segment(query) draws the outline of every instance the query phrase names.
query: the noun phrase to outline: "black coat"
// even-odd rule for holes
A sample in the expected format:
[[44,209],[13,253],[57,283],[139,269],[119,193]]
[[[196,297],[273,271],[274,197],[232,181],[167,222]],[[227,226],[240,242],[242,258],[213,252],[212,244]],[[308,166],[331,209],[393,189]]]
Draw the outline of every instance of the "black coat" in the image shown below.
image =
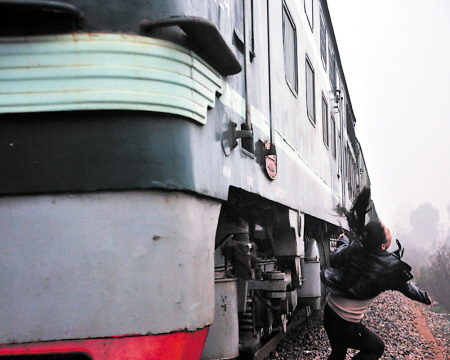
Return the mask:
[[385,290],[395,290],[399,291],[409,298],[426,304],[430,304],[430,300],[426,292],[421,291],[409,281],[414,277],[411,274],[411,267],[400,259],[399,251],[395,254],[389,252],[381,249],[374,252],[367,251],[357,239],[356,235],[349,233],[350,238],[346,236],[342,237],[338,242],[337,247],[330,258],[330,267],[321,271],[321,279],[323,283],[332,293],[347,298],[359,300],[367,300],[375,297]]

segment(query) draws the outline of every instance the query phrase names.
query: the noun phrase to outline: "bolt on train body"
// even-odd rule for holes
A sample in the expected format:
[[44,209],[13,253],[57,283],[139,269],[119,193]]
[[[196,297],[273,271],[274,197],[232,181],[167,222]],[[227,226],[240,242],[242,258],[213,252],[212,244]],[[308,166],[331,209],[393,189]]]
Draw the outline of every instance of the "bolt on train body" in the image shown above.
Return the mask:
[[370,183],[359,142],[354,131],[355,119],[339,56],[326,0],[115,0],[0,0],[0,358],[29,359],[230,359],[246,353],[257,354],[266,343],[324,301],[318,273],[325,265],[342,221],[334,212],[336,205],[349,206],[360,188]]

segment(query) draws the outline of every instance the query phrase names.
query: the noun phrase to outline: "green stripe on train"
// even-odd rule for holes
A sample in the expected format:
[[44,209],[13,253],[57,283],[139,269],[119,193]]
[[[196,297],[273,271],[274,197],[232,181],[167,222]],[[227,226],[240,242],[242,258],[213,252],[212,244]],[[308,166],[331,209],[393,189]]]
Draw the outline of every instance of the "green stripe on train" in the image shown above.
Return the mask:
[[216,92],[222,93],[222,77],[194,53],[178,45],[162,40],[131,35],[99,34],[70,34],[72,35],[10,38],[0,38],[0,113],[12,113],[84,110],[136,110],[175,114],[190,118],[202,124],[206,123],[207,108],[214,108]]

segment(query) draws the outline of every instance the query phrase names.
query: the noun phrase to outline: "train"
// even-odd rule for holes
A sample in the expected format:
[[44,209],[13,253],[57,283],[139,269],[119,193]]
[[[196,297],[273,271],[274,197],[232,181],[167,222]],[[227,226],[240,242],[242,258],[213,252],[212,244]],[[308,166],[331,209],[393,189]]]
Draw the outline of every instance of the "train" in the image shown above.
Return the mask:
[[[326,0],[0,0],[0,359],[62,360],[159,359],[230,359],[255,355],[278,334],[285,333],[295,321],[321,307],[325,294],[318,278],[346,221],[335,212],[337,206],[349,207],[360,189],[371,184],[362,150],[355,132],[356,121]],[[374,205],[369,216],[377,217]]]

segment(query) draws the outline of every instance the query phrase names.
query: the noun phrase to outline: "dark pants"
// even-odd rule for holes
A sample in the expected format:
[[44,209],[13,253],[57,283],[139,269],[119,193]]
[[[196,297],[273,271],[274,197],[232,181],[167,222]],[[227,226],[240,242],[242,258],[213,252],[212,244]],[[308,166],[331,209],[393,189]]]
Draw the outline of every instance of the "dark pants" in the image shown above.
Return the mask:
[[332,351],[327,360],[344,360],[346,356],[348,348],[359,350],[361,351],[352,358],[354,359],[363,359],[372,360],[379,359],[382,355],[384,351],[384,344],[381,338],[372,331],[368,329],[361,323],[356,323],[345,321],[331,309],[331,307],[327,304],[324,311],[324,327],[328,336]]

